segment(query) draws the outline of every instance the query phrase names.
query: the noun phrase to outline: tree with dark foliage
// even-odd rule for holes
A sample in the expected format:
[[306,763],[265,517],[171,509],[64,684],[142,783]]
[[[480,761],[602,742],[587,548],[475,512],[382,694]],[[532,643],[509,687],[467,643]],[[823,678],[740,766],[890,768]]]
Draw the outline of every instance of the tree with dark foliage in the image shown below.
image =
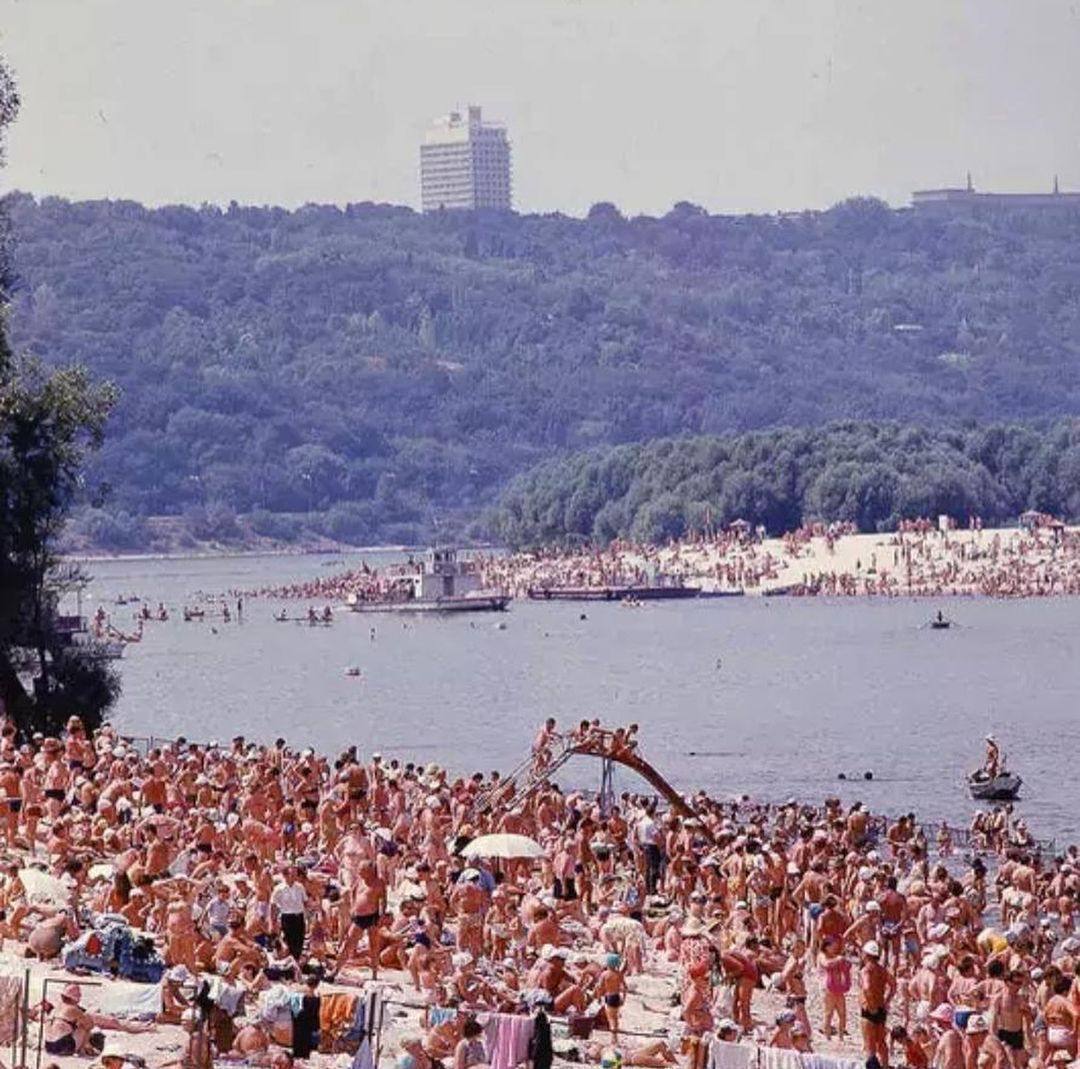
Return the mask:
[[[56,552],[57,540],[70,508],[81,488],[83,463],[88,450],[99,445],[115,393],[110,386],[94,386],[80,367],[52,371],[35,361],[16,358],[6,339],[6,309],[12,281],[6,240],[0,248],[0,699],[21,730],[57,733],[68,715],[78,714],[92,730],[119,692],[117,674],[89,648],[76,647],[57,612],[62,596],[86,578],[77,569],[62,562]],[[0,60],[0,138],[17,113],[19,101],[13,78]],[[0,212],[0,232],[5,233]]]

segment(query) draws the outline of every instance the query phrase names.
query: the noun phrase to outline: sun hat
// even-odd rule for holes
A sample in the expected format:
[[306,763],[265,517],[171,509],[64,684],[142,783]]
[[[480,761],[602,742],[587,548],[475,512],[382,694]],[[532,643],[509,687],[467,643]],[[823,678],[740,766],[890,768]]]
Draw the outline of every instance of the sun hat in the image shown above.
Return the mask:
[[880,956],[881,950],[877,942],[873,940],[870,940],[863,944],[862,951],[865,955],[876,958]]
[[930,1019],[943,1024],[949,1024],[953,1021],[954,1015],[954,1007],[948,1003],[941,1003],[929,1013]]
[[120,1040],[109,1036],[105,1041],[99,1057],[103,1060],[109,1058],[126,1059],[127,1055],[127,1051],[121,1044]]

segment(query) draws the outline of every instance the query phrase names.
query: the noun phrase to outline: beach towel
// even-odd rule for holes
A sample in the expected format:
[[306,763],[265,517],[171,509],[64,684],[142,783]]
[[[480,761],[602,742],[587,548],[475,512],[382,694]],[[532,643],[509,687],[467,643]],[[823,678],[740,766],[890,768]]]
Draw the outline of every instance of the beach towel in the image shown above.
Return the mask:
[[534,1029],[534,1023],[531,1017],[509,1014],[496,1013],[490,1015],[485,1030],[485,1044],[488,1051],[490,1069],[513,1069],[527,1060],[530,1042]]
[[71,890],[59,879],[32,867],[19,870],[19,879],[25,889],[28,903],[32,905],[48,905],[58,908],[65,908],[71,900]]
[[710,1044],[707,1069],[751,1069],[751,1065],[756,1063],[755,1050],[751,1046],[727,1042],[714,1039]]
[[533,1019],[534,1023],[534,1031],[529,1045],[528,1056],[532,1069],[551,1069],[554,1055],[550,1022],[544,1010],[540,1009],[536,1013]]
[[800,1054],[799,1058],[802,1069],[863,1069],[864,1063],[856,1059],[848,1059],[818,1054]]
[[382,1024],[385,1005],[381,987],[369,986],[365,990],[358,1004],[352,1028],[349,1033],[359,1036],[359,1045],[349,1069],[375,1069],[375,1059],[376,1047]]
[[13,976],[0,976],[0,1045],[14,1042],[16,1029],[18,1010],[22,1001],[23,983],[20,978]]
[[82,987],[84,1006],[91,1012],[132,1020],[153,1020],[162,1012],[162,992],[160,986],[116,981],[92,987],[87,984]]
[[276,985],[261,993],[259,998],[257,1015],[259,1019],[269,1023],[273,1023],[291,1017],[291,1001],[292,997],[289,988],[283,985]]
[[759,1048],[759,1063],[760,1069],[803,1069],[801,1061],[801,1055],[796,1051],[767,1047]]
[[322,996],[319,1019],[320,1051],[324,1053],[340,1053],[353,1024],[357,1005],[361,1000],[358,995],[350,993],[330,993]]

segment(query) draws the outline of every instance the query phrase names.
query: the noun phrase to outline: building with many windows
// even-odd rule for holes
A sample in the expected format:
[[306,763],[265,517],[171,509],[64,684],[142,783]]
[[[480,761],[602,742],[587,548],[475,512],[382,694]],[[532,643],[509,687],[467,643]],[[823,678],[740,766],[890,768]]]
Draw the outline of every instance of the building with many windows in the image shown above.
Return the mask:
[[512,205],[510,145],[504,125],[483,122],[480,106],[470,105],[464,112],[457,110],[434,121],[426,133],[420,152],[421,205],[424,212],[442,209],[510,209]]

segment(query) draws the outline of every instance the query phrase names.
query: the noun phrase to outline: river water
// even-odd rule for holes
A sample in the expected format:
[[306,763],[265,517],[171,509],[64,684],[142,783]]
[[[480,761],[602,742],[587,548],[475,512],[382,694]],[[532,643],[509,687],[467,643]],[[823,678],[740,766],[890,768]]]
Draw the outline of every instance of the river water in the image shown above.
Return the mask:
[[[981,759],[983,734],[994,731],[1026,784],[1020,808],[1037,835],[1076,838],[1078,788],[1073,764],[1080,736],[1076,707],[1080,674],[1080,600],[1007,602],[963,598],[942,605],[960,627],[940,633],[923,625],[939,606],[928,601],[746,598],[649,604],[643,607],[515,602],[506,614],[409,619],[340,613],[332,629],[274,622],[272,600],[247,600],[242,623],[183,623],[178,610],[195,592],[258,588],[328,574],[360,560],[309,556],[93,562],[83,612],[105,603],[117,625],[129,630],[133,608],[111,605],[118,594],[136,594],[171,608],[170,621],[148,625],[144,642],[128,648],[121,664],[124,692],[113,718],[129,733],[198,739],[277,736],[335,751],[347,745],[445,765],[455,771],[512,767],[525,755],[538,724],[550,714],[564,724],[597,715],[607,726],[639,722],[641,753],[678,787],[778,799],[861,798],[877,812],[917,811],[921,817],[967,823],[974,808],[964,790],[963,773]],[[560,777],[567,785],[597,785],[596,763],[576,759]],[[639,789],[632,774],[623,770],[616,780],[618,789]],[[368,553],[367,562],[377,566],[394,558]],[[355,664],[362,678],[344,675]]]

